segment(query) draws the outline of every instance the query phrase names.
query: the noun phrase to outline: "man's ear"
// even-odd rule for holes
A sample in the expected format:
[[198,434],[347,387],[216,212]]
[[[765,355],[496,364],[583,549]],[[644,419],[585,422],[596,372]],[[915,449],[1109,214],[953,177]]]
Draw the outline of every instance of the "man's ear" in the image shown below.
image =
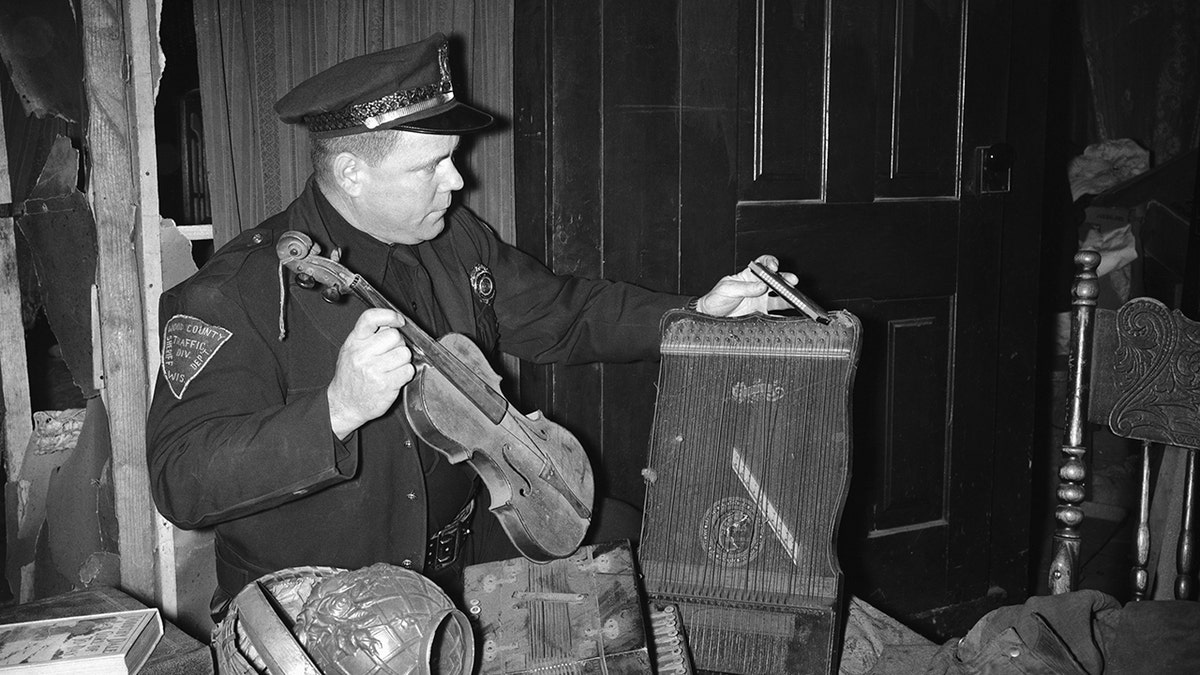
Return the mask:
[[332,160],[333,178],[337,186],[349,196],[358,196],[362,190],[364,164],[362,160],[350,152],[340,152]]

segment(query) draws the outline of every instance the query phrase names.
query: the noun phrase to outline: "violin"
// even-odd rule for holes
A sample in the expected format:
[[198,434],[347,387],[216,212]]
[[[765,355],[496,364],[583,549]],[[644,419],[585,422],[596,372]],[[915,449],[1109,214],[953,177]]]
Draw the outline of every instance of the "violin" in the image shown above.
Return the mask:
[[330,303],[352,293],[371,307],[394,310],[405,319],[400,330],[412,352],[417,374],[403,389],[403,407],[410,424],[421,439],[445,455],[451,463],[467,462],[480,476],[492,498],[490,508],[521,555],[537,563],[566,557],[576,551],[590,524],[594,498],[594,480],[587,454],[571,433],[536,411],[527,415],[516,411],[499,389],[500,378],[471,339],[455,332],[434,340],[360,276],[331,258],[320,256],[321,248],[305,233],[290,231],[283,233],[275,246],[280,263],[297,275],[297,284],[310,288],[320,283],[323,297]]

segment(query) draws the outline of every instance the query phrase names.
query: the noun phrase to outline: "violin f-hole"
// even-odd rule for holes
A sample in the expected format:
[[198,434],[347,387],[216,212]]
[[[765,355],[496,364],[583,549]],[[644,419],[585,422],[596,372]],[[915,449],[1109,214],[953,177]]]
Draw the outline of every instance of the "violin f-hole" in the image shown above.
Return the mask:
[[533,488],[532,482],[523,474],[521,470],[510,458],[510,446],[506,443],[502,449],[501,453],[506,463],[519,478],[525,483],[525,487],[518,488],[518,493],[523,497],[528,495],[528,490]]

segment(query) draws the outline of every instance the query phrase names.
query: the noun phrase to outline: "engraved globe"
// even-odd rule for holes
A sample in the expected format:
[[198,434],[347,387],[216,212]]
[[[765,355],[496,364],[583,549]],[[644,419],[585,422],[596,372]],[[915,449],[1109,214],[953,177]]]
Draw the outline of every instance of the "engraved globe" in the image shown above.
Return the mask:
[[295,632],[314,662],[327,675],[470,675],[474,665],[474,640],[468,620],[441,589],[424,576],[403,568],[385,564],[378,564],[355,571],[342,573],[321,581],[309,596],[297,618]]

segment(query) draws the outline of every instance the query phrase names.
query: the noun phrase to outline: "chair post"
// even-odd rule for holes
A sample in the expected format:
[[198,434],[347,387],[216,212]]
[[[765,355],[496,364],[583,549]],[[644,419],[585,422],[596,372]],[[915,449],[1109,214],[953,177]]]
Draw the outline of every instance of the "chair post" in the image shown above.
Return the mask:
[[1151,532],[1149,523],[1151,495],[1150,483],[1151,465],[1151,441],[1141,440],[1141,476],[1139,494],[1139,514],[1134,545],[1134,562],[1131,572],[1132,600],[1140,601],[1145,599],[1149,591],[1149,576],[1148,565],[1151,547]]
[[1061,463],[1058,474],[1060,481],[1057,493],[1058,502],[1055,513],[1057,524],[1053,538],[1051,563],[1049,571],[1049,588],[1054,595],[1076,589],[1081,536],[1081,527],[1084,515],[1081,505],[1085,497],[1086,466],[1084,460],[1087,450],[1084,441],[1090,394],[1090,366],[1096,304],[1099,288],[1096,270],[1100,261],[1100,255],[1093,251],[1079,251],[1074,258],[1076,269],[1072,291],[1071,337],[1068,367],[1071,379],[1066,409]]
[[1177,576],[1175,584],[1175,598],[1181,600],[1192,600],[1196,591],[1195,526],[1196,449],[1187,449],[1187,456],[1184,487],[1183,512],[1177,548]]

